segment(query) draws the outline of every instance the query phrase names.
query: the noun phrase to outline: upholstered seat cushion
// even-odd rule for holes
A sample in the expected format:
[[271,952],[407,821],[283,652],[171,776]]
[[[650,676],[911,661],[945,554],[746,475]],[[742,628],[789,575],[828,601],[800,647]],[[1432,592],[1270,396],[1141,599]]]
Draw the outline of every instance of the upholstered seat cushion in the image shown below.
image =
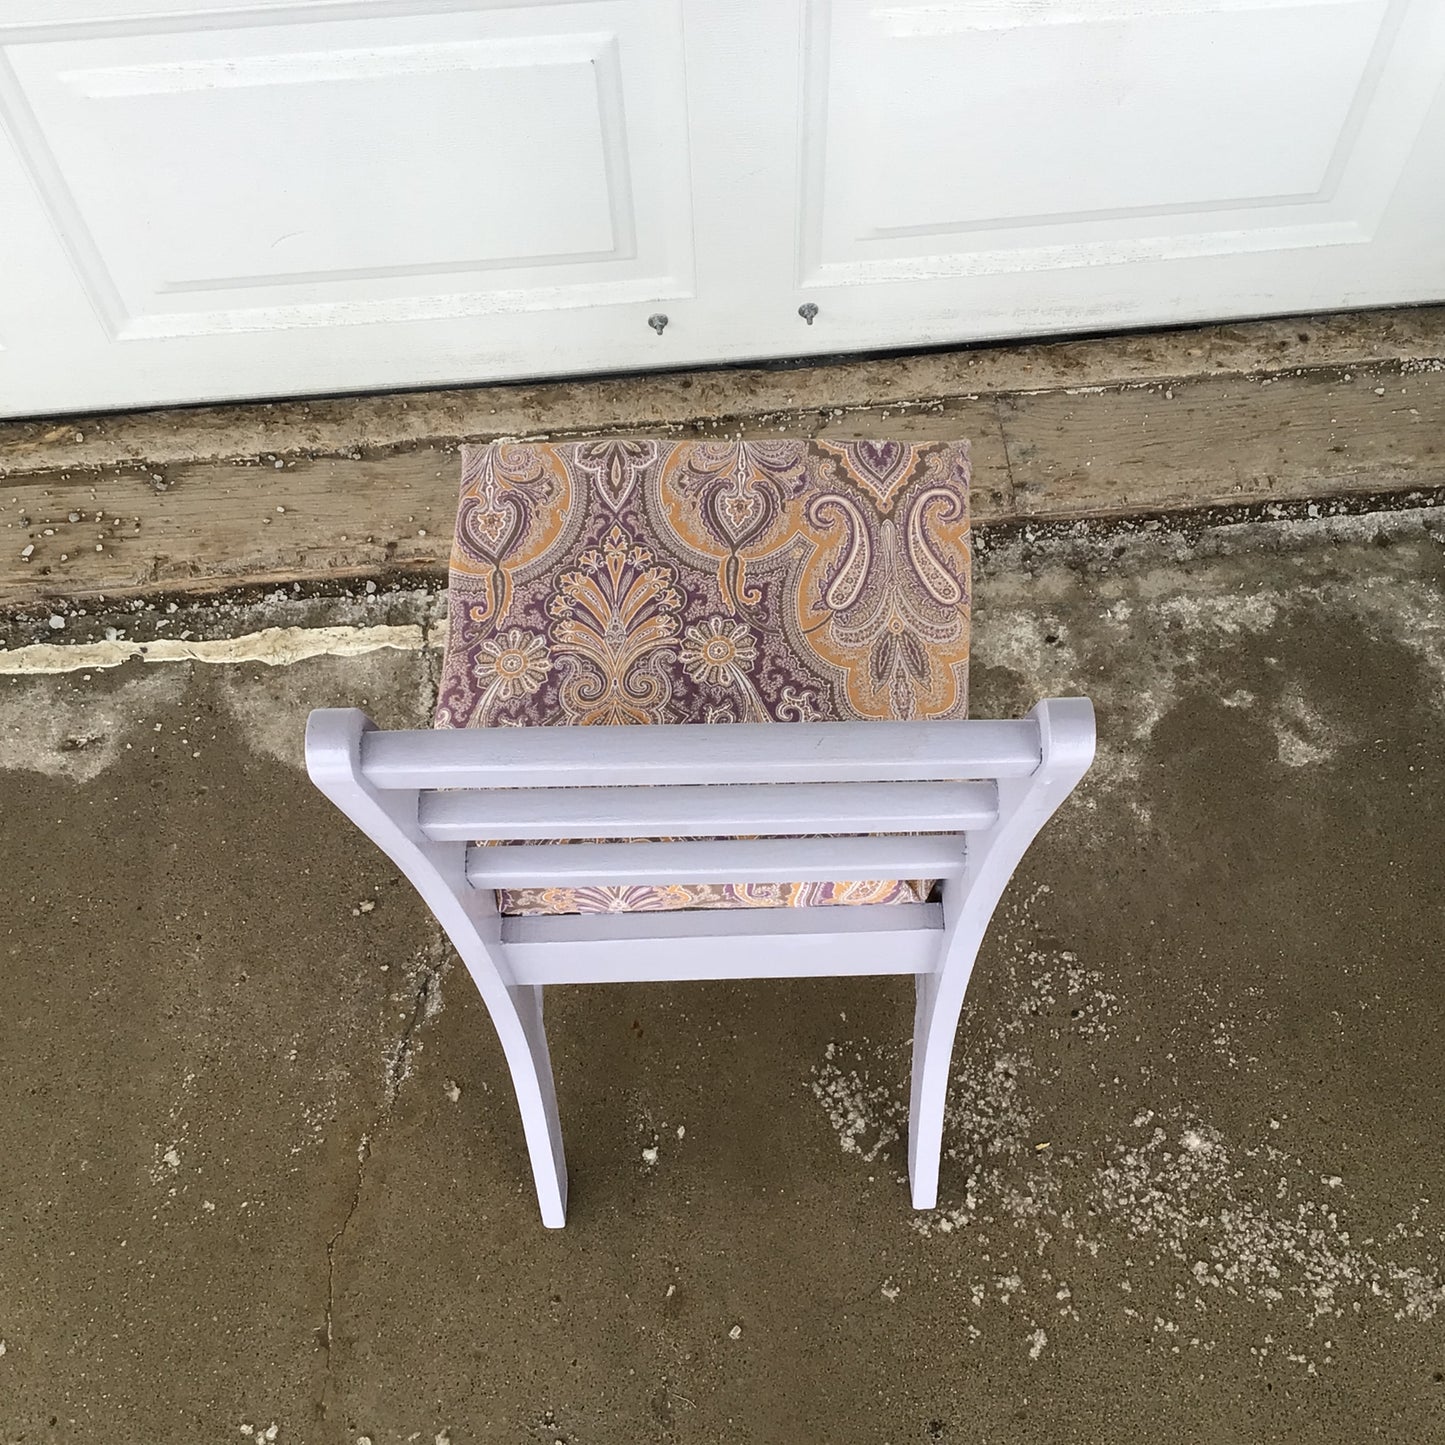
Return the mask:
[[[449,632],[435,721],[439,727],[963,718],[967,699],[970,558],[967,444],[789,440],[681,442],[612,439],[552,444],[502,443],[466,448],[449,590]],[[928,894],[929,880],[846,883],[508,890],[498,897],[504,913],[552,913],[920,901]]]

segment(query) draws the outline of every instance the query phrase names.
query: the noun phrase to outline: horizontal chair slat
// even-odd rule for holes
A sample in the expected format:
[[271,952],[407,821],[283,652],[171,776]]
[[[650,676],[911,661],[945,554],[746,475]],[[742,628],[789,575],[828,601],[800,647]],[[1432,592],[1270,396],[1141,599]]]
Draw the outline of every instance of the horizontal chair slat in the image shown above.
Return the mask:
[[924,837],[894,835],[875,837],[791,839],[738,839],[665,843],[625,843],[474,847],[467,854],[467,875],[473,886],[499,888],[738,883],[737,884],[942,878],[962,871],[965,839],[958,834]]
[[361,741],[362,770],[371,785],[385,789],[487,787],[511,788],[723,783],[917,781],[1028,776],[1040,766],[1041,746],[1037,723],[1024,719],[929,722],[884,721],[770,724],[667,725],[587,728],[494,728],[369,732]]
[[617,787],[421,793],[418,818],[424,834],[435,840],[621,838],[641,836],[690,837],[824,833],[880,833],[966,831],[991,825],[997,819],[997,787],[991,782],[949,783],[893,782],[777,785]]
[[936,970],[943,919],[940,904],[553,916],[503,919],[501,940],[516,984],[585,983],[853,975],[919,974]]

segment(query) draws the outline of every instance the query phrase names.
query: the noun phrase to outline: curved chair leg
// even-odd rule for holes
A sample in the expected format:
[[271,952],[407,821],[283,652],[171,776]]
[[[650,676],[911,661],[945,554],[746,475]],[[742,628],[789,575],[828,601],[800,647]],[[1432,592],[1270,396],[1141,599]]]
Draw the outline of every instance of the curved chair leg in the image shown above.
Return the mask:
[[935,1208],[953,1031],[947,1030],[932,1049],[938,1017],[938,976],[934,974],[917,975],[909,1123],[908,1163],[912,1202],[916,1209]]
[[549,1051],[543,1027],[541,986],[520,986],[506,989],[519,1036],[514,1042],[507,1037],[513,1030],[492,1010],[510,1070],[520,1110],[543,1223],[551,1229],[565,1226],[568,1186],[564,1150]]
[[355,708],[314,711],[307,722],[306,753],[308,772],[319,789],[393,860],[419,893],[456,948],[475,983],[492,1018],[513,1079],[544,1225],[558,1229],[565,1224],[567,1177],[553,1077],[543,1025],[541,987],[514,985],[500,945],[500,921],[491,890],[473,889],[466,879],[466,843],[429,840],[419,828],[417,789],[380,790],[367,781],[361,765],[362,738],[376,726]]
[[1095,728],[1092,705],[1085,699],[1057,699],[1041,703],[1029,714],[1040,726],[1041,766],[1028,778],[999,780],[999,821],[975,845],[971,840],[964,873],[945,882],[943,897],[944,929],[936,972],[917,975],[909,1129],[909,1174],[914,1208],[935,1208],[950,1064],[959,1016],[979,946],[1005,886],[1031,842],[1088,768],[1094,753]]

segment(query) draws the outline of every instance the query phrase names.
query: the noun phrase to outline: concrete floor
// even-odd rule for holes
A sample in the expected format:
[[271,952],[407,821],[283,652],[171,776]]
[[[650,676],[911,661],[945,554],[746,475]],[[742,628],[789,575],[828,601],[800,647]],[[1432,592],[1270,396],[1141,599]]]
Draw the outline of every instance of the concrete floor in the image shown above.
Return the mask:
[[[1389,516],[1230,526],[1183,535],[1158,527],[995,545],[977,581],[974,713],[1011,715],[1048,692],[1095,696],[1103,741],[1097,768],[1025,862],[985,944],[961,1030],[939,1211],[913,1214],[901,1179],[911,991],[897,980],[559,990],[549,1018],[573,1174],[569,1228],[540,1228],[502,1059],[473,988],[393,869],[309,788],[300,767],[301,722],[312,705],[363,703],[386,725],[422,723],[432,689],[434,596],[404,593],[70,618],[64,654],[0,652],[0,876],[6,880],[4,1058],[10,1105],[0,1117],[0,1442],[444,1442],[855,1441],[861,1442],[1426,1441],[1445,1438],[1445,1203],[1440,1186],[1445,715],[1445,518],[1402,511]],[[400,648],[288,662],[258,627],[396,624]],[[104,633],[244,637],[233,662],[109,662]]]

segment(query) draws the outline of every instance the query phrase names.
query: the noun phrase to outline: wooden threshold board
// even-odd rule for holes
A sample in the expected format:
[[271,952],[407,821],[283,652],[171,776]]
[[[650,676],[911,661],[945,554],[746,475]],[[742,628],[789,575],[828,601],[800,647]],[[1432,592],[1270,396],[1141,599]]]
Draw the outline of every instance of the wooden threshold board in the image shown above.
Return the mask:
[[[1205,376],[1104,386],[1006,391],[865,405],[760,410],[654,423],[628,416],[625,425],[594,425],[588,431],[676,436],[972,438],[976,523],[1053,522],[1435,488],[1445,483],[1445,362],[1416,358],[1246,376]],[[0,606],[24,606],[47,600],[225,589],[252,585],[445,572],[459,483],[458,438],[335,455],[275,454],[203,460],[15,470],[0,477]],[[555,437],[576,434],[564,413],[542,417],[526,435]]]

